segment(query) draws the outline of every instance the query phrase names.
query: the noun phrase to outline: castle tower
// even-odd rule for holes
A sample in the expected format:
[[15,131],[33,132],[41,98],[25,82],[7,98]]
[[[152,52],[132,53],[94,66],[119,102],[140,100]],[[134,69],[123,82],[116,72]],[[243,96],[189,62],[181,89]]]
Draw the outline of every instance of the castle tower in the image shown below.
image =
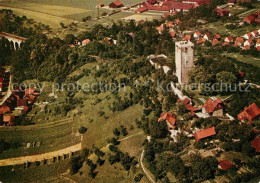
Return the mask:
[[175,42],[175,55],[176,71],[176,75],[180,84],[186,84],[188,81],[188,72],[194,67],[193,56],[193,51],[194,43],[185,41]]

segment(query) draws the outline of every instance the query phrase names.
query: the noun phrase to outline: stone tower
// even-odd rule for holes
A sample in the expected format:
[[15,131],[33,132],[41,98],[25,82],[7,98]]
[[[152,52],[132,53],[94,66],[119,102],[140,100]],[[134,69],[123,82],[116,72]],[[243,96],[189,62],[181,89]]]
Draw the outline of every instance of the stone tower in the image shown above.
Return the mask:
[[185,41],[175,42],[175,53],[176,71],[176,75],[178,78],[179,84],[186,84],[188,81],[188,72],[194,67],[193,56],[193,51],[194,43]]

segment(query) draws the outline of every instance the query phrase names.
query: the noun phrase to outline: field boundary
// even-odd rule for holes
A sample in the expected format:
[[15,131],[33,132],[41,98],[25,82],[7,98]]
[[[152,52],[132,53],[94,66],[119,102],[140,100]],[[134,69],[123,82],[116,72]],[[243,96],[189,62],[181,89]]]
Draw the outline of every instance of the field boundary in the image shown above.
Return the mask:
[[65,124],[72,123],[74,121],[74,117],[70,117],[72,118],[69,118],[61,120],[56,121],[43,124],[34,125],[22,126],[12,126],[4,127],[0,127],[0,132],[11,131],[22,131],[35,130],[48,128],[60,126]]

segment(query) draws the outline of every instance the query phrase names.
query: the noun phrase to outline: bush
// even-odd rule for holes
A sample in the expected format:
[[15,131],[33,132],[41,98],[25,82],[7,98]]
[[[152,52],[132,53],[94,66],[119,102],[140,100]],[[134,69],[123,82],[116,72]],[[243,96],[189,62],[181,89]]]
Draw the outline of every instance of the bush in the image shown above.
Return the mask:
[[87,128],[82,126],[83,127],[80,127],[78,131],[79,131],[80,134],[85,134],[83,133],[87,132]]

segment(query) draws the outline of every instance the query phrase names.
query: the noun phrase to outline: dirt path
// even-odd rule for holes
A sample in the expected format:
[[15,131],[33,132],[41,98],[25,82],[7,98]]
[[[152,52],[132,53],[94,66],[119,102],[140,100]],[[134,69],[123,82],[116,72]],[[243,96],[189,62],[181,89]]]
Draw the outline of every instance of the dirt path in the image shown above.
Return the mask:
[[118,141],[121,141],[119,142],[124,141],[135,136],[137,136],[143,134],[143,131],[139,132],[124,138]]
[[149,180],[150,182],[155,183],[156,183],[153,179],[149,174],[143,164],[143,160],[144,154],[145,151],[143,149],[140,160],[141,167],[146,176]]
[[81,143],[77,144],[66,148],[64,149],[63,149],[52,152],[37,155],[27,156],[13,158],[5,159],[0,160],[0,166],[5,166],[16,165],[23,164],[28,161],[28,162],[32,162],[41,161],[45,159],[50,159],[54,157],[63,156],[61,155],[72,153],[70,152],[75,152],[81,150]]

